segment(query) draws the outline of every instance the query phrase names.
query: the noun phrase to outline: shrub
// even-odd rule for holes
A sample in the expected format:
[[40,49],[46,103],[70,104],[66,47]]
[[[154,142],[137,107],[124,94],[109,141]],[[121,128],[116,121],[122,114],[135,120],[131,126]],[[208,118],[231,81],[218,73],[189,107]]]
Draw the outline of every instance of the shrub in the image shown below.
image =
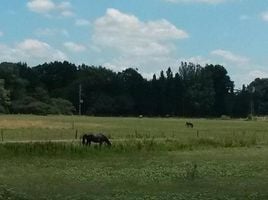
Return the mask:
[[51,101],[51,105],[49,111],[50,114],[60,114],[69,115],[74,114],[72,113],[76,110],[75,109],[71,102],[67,100],[60,98],[52,98]]
[[58,98],[53,98],[48,100],[48,102],[42,102],[32,97],[28,96],[27,96],[20,100],[12,101],[11,110],[14,113],[34,114],[38,115],[55,114],[64,114],[68,115],[72,114],[75,110],[75,109],[70,101],[64,99]]
[[254,115],[249,114],[247,118],[247,121],[257,121],[257,117],[253,116]]
[[232,118],[230,116],[226,115],[221,115],[221,119],[224,120],[230,120]]

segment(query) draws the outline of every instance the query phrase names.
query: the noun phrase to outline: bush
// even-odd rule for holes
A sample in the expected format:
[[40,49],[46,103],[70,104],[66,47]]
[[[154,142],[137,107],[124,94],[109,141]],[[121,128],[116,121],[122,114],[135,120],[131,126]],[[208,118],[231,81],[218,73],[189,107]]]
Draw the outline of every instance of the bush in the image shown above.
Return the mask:
[[72,113],[76,110],[75,109],[71,102],[67,100],[60,98],[52,98],[51,101],[51,106],[49,112],[51,114],[60,114],[69,115],[74,114]]
[[247,121],[257,121],[257,117],[253,116],[254,115],[249,114],[247,118]]
[[11,105],[11,110],[13,113],[34,114],[38,115],[57,114],[64,114],[68,115],[72,114],[75,110],[75,109],[70,101],[63,99],[59,98],[55,98],[49,99],[47,103],[37,100],[36,99],[32,97],[27,96],[20,100],[14,101],[13,101]]
[[1,105],[0,106],[0,113],[6,113],[6,109]]
[[229,116],[225,115],[221,115],[221,119],[224,120],[230,120],[232,118]]
[[22,100],[12,101],[11,108],[12,112],[15,113],[33,114],[43,115],[48,114],[49,108],[50,106],[47,104],[36,100],[36,99],[26,96],[28,97],[23,98]]

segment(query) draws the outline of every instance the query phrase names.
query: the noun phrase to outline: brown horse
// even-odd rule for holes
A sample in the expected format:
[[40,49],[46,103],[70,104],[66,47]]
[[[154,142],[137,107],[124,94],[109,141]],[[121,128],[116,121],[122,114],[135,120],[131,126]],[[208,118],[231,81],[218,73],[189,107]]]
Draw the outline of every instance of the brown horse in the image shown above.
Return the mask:
[[102,146],[103,143],[106,143],[110,148],[111,144],[111,143],[107,137],[101,133],[96,134],[88,133],[90,134],[85,134],[81,137],[82,139],[82,143],[83,145],[87,145],[90,146],[91,144],[91,142],[98,143],[99,143],[99,146]]
[[185,123],[186,127],[191,128],[195,127],[194,126],[193,123],[189,122],[187,122]]

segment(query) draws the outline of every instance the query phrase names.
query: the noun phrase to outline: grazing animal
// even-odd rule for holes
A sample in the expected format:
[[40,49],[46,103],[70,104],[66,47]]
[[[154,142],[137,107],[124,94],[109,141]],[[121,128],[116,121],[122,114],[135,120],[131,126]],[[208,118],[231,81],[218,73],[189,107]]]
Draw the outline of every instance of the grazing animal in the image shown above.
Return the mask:
[[86,134],[82,135],[81,140],[82,138],[82,143],[83,145],[87,145],[90,146],[91,144],[91,142],[98,143],[99,143],[100,148],[104,142],[105,143],[110,147],[111,145],[111,143],[107,137],[101,133],[96,134],[88,133],[90,134]]
[[191,128],[195,127],[194,126],[193,123],[189,122],[186,122],[185,126],[186,124],[186,127]]

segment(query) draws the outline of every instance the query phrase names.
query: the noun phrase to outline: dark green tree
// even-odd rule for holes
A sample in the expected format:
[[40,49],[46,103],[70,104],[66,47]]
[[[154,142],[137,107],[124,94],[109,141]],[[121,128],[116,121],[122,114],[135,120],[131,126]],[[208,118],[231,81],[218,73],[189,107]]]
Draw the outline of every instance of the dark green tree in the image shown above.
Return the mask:
[[9,109],[8,109],[10,105],[10,102],[9,91],[5,89],[5,83],[4,79],[0,79],[0,113],[8,113]]
[[214,115],[217,116],[226,115],[230,115],[231,113],[230,109],[228,109],[228,104],[232,104],[226,100],[230,99],[230,96],[232,96],[234,91],[234,85],[233,81],[231,81],[229,75],[228,77],[226,69],[223,66],[219,65],[207,65],[205,68],[206,73],[212,74],[211,75],[211,77],[213,82],[213,86],[215,93],[215,101],[213,111],[214,109]]

